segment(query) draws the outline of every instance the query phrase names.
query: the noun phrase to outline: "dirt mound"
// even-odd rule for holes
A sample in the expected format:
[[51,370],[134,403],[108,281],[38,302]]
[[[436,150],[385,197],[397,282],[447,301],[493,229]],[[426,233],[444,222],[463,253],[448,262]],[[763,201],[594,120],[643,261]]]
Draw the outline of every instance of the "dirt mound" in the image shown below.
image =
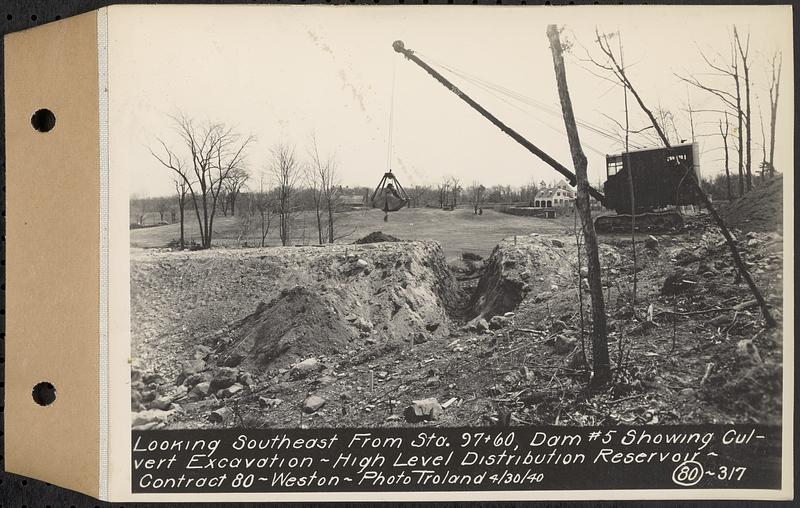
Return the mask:
[[779,175],[766,182],[755,187],[749,192],[727,204],[720,209],[720,213],[727,225],[745,231],[782,231],[783,201],[783,178]]
[[378,232],[373,232],[360,239],[355,241],[354,244],[367,244],[385,242],[398,242],[402,240],[391,235],[385,234],[380,231],[376,231]]
[[277,298],[267,303],[260,303],[254,313],[244,318],[233,331],[233,340],[220,359],[220,364],[230,363],[230,359],[236,356],[242,358],[245,366],[265,367],[278,358],[293,361],[315,356],[326,356],[340,353],[355,334],[339,311],[313,291],[299,285],[281,292]]
[[167,376],[178,375],[178,363],[199,344],[209,347],[222,356],[247,352],[245,361],[255,366],[280,360],[278,367],[285,367],[307,352],[327,356],[373,345],[418,343],[446,337],[452,328],[452,316],[465,299],[449,269],[440,245],[435,242],[384,242],[364,245],[185,252],[144,251],[135,253],[131,267],[131,307],[136,319],[132,324],[132,338],[135,356],[146,366]]
[[[487,318],[513,310],[521,304],[528,294],[532,294],[533,304],[549,298],[553,293],[576,287],[578,278],[577,251],[574,237],[552,235],[540,236],[535,233],[528,236],[522,236],[505,240],[498,245],[486,263],[485,271],[479,282],[470,304],[472,316],[479,316]],[[621,258],[615,246],[608,245],[600,245],[601,264],[608,269],[621,267]]]

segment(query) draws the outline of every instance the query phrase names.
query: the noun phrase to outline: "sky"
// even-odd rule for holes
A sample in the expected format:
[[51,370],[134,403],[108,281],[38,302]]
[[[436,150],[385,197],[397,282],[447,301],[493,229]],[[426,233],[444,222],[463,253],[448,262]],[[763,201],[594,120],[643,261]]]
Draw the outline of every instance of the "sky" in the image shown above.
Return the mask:
[[[113,6],[109,13],[109,113],[111,169],[129,174],[131,195],[152,197],[172,194],[172,175],[149,154],[161,137],[178,152],[182,150],[169,115],[185,114],[198,121],[221,122],[256,138],[245,158],[253,188],[257,188],[262,175],[269,186],[270,149],[281,142],[293,146],[301,162],[309,161],[310,138],[315,137],[322,155],[334,154],[342,185],[373,186],[390,167],[404,186],[435,185],[446,177],[457,176],[463,184],[512,185],[559,179],[559,175],[390,46],[399,39],[492,113],[568,168],[573,168],[560,109],[546,27],[551,22],[563,27],[562,40],[572,43],[566,57],[567,78],[577,119],[602,131],[618,130],[611,119],[624,123],[624,90],[606,73],[585,60],[588,53],[599,58],[594,31],[620,33],[628,75],[650,107],[672,111],[679,138],[691,140],[687,103],[695,110],[720,110],[721,102],[712,95],[688,86],[675,75],[693,75],[718,87],[731,85],[706,65],[699,52],[719,63],[727,62],[732,25],[751,37],[754,170],[761,159],[760,107],[769,126],[768,87],[769,60],[776,49],[784,52],[774,165],[783,172],[792,170],[793,104],[791,12],[790,6],[608,6],[524,7],[456,6],[146,6]],[[694,113],[695,140],[700,143],[702,174],[707,177],[724,171],[722,141],[718,131],[719,112]],[[605,154],[622,152],[621,141],[579,126],[592,184],[605,179]],[[648,123],[630,98],[631,129],[640,129]],[[631,141],[639,146],[653,146],[654,141],[635,135]],[[731,149],[732,171],[736,155]]]

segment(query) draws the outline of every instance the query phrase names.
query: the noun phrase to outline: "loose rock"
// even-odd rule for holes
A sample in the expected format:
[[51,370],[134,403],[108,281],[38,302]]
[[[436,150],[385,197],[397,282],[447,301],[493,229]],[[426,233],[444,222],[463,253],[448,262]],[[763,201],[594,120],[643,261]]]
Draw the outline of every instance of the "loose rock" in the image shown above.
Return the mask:
[[166,411],[170,409],[172,405],[172,398],[170,397],[163,396],[155,399],[148,404],[148,409],[156,409]]
[[132,414],[132,426],[134,427],[155,422],[164,424],[174,415],[174,410],[168,411],[157,409],[149,409],[147,410],[138,412]]
[[184,380],[206,369],[206,364],[204,360],[200,359],[193,359],[187,361],[183,363],[181,372],[177,379],[177,384],[182,384]]
[[203,382],[208,381],[208,376],[204,373],[197,373],[189,376],[183,381],[183,385],[189,388],[193,387],[199,383]]
[[276,407],[281,404],[284,400],[277,398],[273,398],[259,397],[259,407],[263,409],[268,409]]
[[313,357],[304,360],[292,366],[290,370],[290,376],[297,379],[306,377],[312,373],[322,370],[324,367],[318,359]]
[[238,352],[233,352],[222,362],[222,366],[227,367],[236,367],[241,364],[245,357],[242,353]]
[[217,391],[229,387],[238,381],[238,370],[230,367],[219,367],[214,373],[210,382],[210,387],[212,391]]
[[304,401],[302,405],[302,411],[308,414],[314,413],[320,409],[325,405],[327,401],[321,397],[316,395],[309,395]]
[[218,397],[223,398],[228,398],[243,390],[243,385],[238,383],[234,383],[234,384],[217,392]]
[[427,399],[414,400],[411,405],[407,406],[404,411],[404,416],[406,420],[412,423],[416,423],[422,421],[430,421],[435,420],[443,413],[443,409],[436,398],[425,398]]
[[207,397],[211,392],[211,382],[201,382],[194,386],[189,393],[189,397],[199,399]]
[[235,416],[233,410],[227,407],[222,407],[211,412],[208,417],[209,421],[213,423],[220,424],[226,424],[232,421]]

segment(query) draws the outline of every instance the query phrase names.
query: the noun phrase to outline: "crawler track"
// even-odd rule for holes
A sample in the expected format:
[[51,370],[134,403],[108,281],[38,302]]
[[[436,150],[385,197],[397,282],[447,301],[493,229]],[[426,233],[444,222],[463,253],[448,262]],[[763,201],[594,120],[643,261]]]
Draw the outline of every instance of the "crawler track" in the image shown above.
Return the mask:
[[[634,215],[636,231],[656,233],[683,229],[683,217],[676,211],[675,210],[660,212],[652,212]],[[595,221],[595,228],[597,232],[602,234],[606,233],[627,232],[631,231],[632,216],[629,214],[618,214],[598,217]]]

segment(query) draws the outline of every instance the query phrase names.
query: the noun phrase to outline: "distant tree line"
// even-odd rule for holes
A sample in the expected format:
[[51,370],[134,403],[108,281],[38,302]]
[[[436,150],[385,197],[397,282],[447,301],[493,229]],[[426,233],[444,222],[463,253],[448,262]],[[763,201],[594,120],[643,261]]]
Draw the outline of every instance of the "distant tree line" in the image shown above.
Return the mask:
[[[263,168],[255,180],[247,157],[256,138],[245,136],[221,122],[198,122],[186,114],[171,116],[173,142],[159,136],[150,151],[153,159],[170,172],[174,183],[174,194],[170,197],[132,197],[130,204],[132,227],[180,222],[179,248],[186,248],[185,221],[193,216],[197,223],[201,248],[211,248],[215,221],[220,216],[238,217],[240,226],[239,241],[251,237],[257,230],[260,246],[266,245],[266,239],[272,228],[276,228],[282,245],[289,245],[297,233],[297,215],[304,211],[313,211],[319,244],[332,243],[353,233],[339,225],[339,213],[353,206],[353,195],[363,196],[361,203],[366,204],[370,191],[367,187],[345,188],[340,183],[338,163],[335,153],[324,154],[319,150],[316,137],[312,135],[305,154],[299,155],[293,143],[281,142],[272,145],[268,159],[254,162]],[[349,197],[348,203],[343,202],[343,197]]]
[[[274,227],[282,245],[289,245],[298,234],[297,217],[302,212],[312,212],[318,244],[333,243],[352,234],[353,230],[340,226],[340,213],[359,205],[368,206],[373,189],[369,187],[346,188],[341,185],[336,153],[321,153],[316,137],[312,135],[303,153],[299,154],[294,144],[284,141],[273,145],[266,161],[254,161],[264,169],[254,177],[248,157],[256,138],[243,135],[221,122],[197,122],[185,113],[170,117],[172,124],[172,142],[158,136],[150,150],[153,159],[172,174],[174,193],[171,197],[133,196],[130,202],[132,228],[171,223],[180,223],[179,248],[186,248],[185,223],[187,219],[196,221],[200,237],[199,248],[209,248],[212,244],[215,220],[220,216],[239,217],[240,242],[257,234],[259,246],[265,246],[267,237]],[[498,185],[487,187],[476,181],[467,186],[456,176],[446,176],[439,184],[410,186],[407,190],[410,207],[433,206],[447,210],[469,203],[477,215],[485,203],[532,202],[539,188],[549,185],[544,182],[538,184],[533,181],[518,187]]]

